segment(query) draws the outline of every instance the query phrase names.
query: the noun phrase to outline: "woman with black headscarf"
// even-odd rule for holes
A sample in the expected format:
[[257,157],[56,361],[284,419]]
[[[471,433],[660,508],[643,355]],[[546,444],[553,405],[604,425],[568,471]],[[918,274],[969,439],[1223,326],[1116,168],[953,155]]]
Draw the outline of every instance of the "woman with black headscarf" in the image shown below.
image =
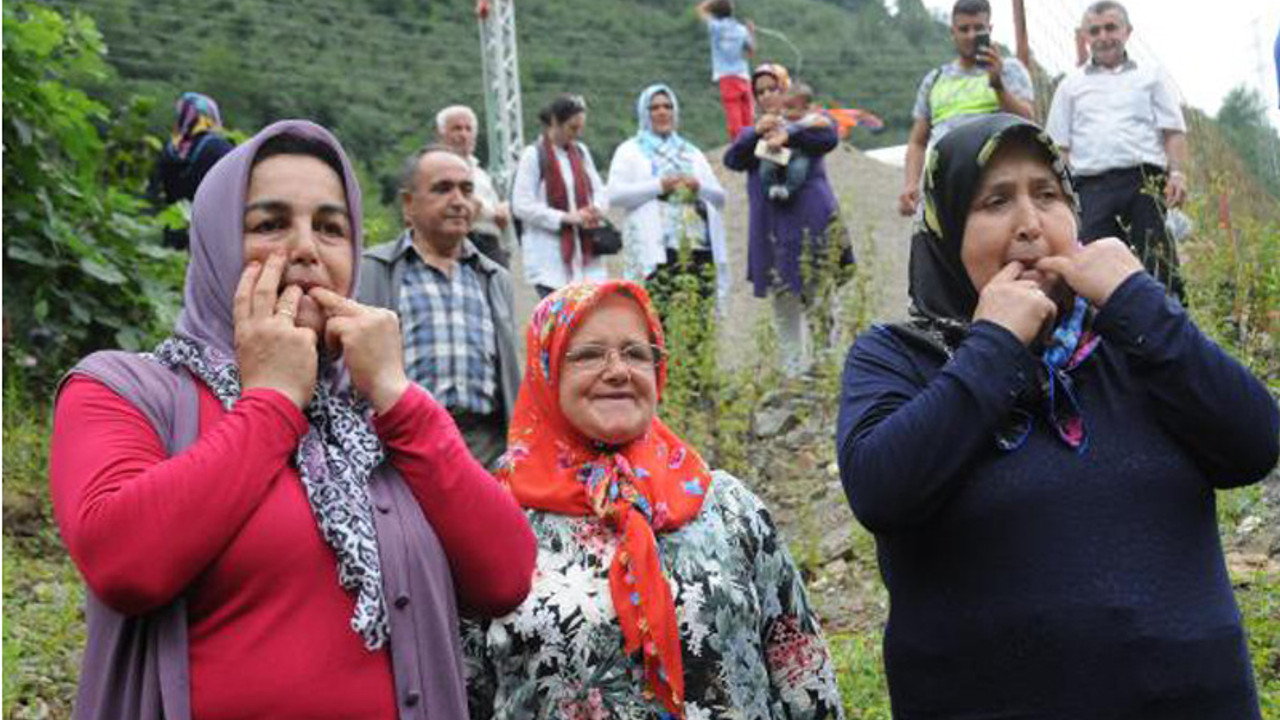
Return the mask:
[[1203,335],[1119,240],[1077,243],[1077,196],[1051,141],[1034,125],[1012,115],[978,118],[946,136],[926,160],[924,224],[913,237],[911,269],[912,320],[867,331],[850,351],[844,375],[838,434],[841,477],[855,514],[876,535],[881,571],[891,597],[884,655],[895,718],[1258,718],[1259,712],[1247,649],[1218,538],[1213,491],[1260,480],[1277,462],[1277,407],[1262,384]]

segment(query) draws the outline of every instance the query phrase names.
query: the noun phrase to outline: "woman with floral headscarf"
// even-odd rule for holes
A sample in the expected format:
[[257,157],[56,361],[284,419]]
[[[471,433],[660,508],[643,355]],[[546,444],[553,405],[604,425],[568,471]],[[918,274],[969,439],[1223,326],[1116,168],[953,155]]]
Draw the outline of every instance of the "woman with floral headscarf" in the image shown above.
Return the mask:
[[[201,181],[216,162],[232,150],[233,146],[223,133],[222,122],[218,105],[211,97],[193,92],[185,92],[176,101],[174,110],[175,118],[173,131],[163,147],[156,171],[156,177],[166,205],[183,200],[192,200]],[[165,230],[165,244],[180,249],[187,249],[188,239],[186,230]]]
[[[784,371],[790,376],[803,372],[811,362],[809,331],[803,311],[812,288],[806,286],[808,271],[802,268],[802,260],[807,258],[813,269],[826,254],[827,228],[838,213],[838,203],[826,175],[824,157],[839,144],[834,123],[789,124],[782,115],[784,94],[792,81],[782,65],[767,64],[756,67],[751,80],[758,116],[755,126],[743,130],[725,152],[724,163],[728,169],[746,173],[749,214],[748,276],[757,298],[771,297]],[[781,131],[781,142],[813,159],[808,176],[785,203],[768,200],[761,178],[761,160],[756,154],[757,145],[764,137]]]
[[1259,710],[1245,640],[1219,542],[1213,491],[1256,482],[1275,465],[1280,418],[1266,388],[1199,331],[1126,246],[1112,237],[1082,247],[1077,238],[1078,201],[1055,145],[1036,125],[1013,115],[990,115],[968,122],[938,143],[926,161],[924,223],[912,239],[910,290],[914,306],[911,321],[872,329],[857,340],[846,362],[838,431],[840,474],[855,515],[874,533],[890,602],[884,656],[895,718],[1259,718]]
[[735,477],[708,468],[697,453],[654,415],[668,369],[662,330],[644,289],[628,281],[570,285],[544,299],[535,310],[527,332],[527,369],[509,436],[508,465],[498,472],[527,511],[540,547],[532,594],[515,612],[464,632],[472,717],[531,718],[820,718],[842,716],[829,655],[797,570],[762,503]]
[[726,196],[723,189],[700,150],[679,134],[679,104],[673,91],[666,84],[654,84],[643,90],[637,102],[638,133],[617,147],[609,169],[607,187],[611,205],[623,208],[627,213],[623,228],[625,274],[631,280],[644,281],[660,312],[664,312],[673,273],[692,272],[701,280],[709,279],[712,270],[716,281],[704,283],[703,294],[709,297],[714,293],[722,307],[731,283],[721,214]]
[[76,708],[76,718],[458,718],[466,714],[457,612],[484,615],[510,611],[528,591],[534,541],[516,503],[471,456],[446,410],[405,377],[396,315],[353,302],[362,238],[360,192],[352,167],[332,134],[308,121],[284,121],[266,128],[215,166],[196,195],[184,306],[173,335],[151,354],[97,353],[74,368],[58,391],[49,471],[56,519],[67,549],[88,585],[88,639]]

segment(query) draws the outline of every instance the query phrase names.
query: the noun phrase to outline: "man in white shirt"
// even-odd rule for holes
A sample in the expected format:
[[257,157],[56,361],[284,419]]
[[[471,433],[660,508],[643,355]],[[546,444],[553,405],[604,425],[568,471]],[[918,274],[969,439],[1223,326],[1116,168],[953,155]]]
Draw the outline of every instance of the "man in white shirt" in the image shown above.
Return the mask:
[[453,105],[443,109],[435,116],[438,141],[466,159],[471,168],[474,187],[473,197],[479,209],[475,215],[470,239],[479,251],[505,268],[509,268],[510,246],[508,240],[511,215],[508,203],[497,194],[490,176],[480,165],[474,154],[478,124],[476,114],[466,105]]
[[1143,259],[1146,269],[1180,299],[1184,298],[1176,251],[1165,229],[1166,208],[1181,205],[1187,194],[1185,170],[1188,153],[1185,124],[1175,88],[1161,68],[1135,62],[1124,50],[1132,29],[1125,8],[1118,2],[1103,0],[1088,6],[1081,28],[1090,45],[1091,61],[1067,75],[1056,90],[1048,117],[1047,130],[1062,149],[1078,181],[1083,213],[1081,239],[1085,242],[1108,236],[1124,238]]

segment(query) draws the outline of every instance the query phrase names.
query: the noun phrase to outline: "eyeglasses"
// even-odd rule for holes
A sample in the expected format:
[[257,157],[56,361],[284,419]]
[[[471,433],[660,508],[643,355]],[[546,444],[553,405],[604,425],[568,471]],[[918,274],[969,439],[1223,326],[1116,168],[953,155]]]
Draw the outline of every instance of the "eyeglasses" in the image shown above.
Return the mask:
[[1086,29],[1089,36],[1096,37],[1104,30],[1109,33],[1116,33],[1122,26],[1114,22],[1109,22],[1101,25],[1091,25]]
[[616,348],[601,344],[587,343],[576,347],[565,353],[565,360],[569,367],[581,372],[597,372],[604,369],[608,365],[615,354],[627,368],[634,370],[653,369],[665,356],[665,350],[658,346],[646,343],[633,343]]

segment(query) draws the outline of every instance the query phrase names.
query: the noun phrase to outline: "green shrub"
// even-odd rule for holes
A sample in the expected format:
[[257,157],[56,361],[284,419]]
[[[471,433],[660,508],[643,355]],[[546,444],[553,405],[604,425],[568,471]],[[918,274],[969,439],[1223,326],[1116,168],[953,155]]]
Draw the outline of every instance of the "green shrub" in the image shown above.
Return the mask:
[[1190,209],[1195,227],[1194,239],[1184,245],[1190,310],[1199,327],[1274,388],[1280,388],[1280,222],[1246,217],[1236,218],[1233,228],[1219,227],[1215,210],[1211,212],[1204,204],[1193,204]]
[[9,360],[37,366],[46,382],[75,358],[100,347],[114,346],[133,350],[147,346],[174,321],[185,256],[160,246],[160,221],[150,217],[142,195],[156,143],[146,139],[141,118],[151,108],[146,101],[133,101],[115,115],[80,88],[108,79],[104,44],[92,20],[78,12],[66,17],[48,8],[28,3],[8,3],[3,8],[3,159],[4,299]]

